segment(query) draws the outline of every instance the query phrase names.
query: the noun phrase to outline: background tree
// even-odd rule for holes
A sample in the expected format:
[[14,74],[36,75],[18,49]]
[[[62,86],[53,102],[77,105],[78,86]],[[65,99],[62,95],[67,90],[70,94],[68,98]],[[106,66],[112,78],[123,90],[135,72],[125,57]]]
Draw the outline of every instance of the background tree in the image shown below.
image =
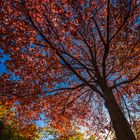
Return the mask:
[[[3,124],[4,125],[0,127],[4,127],[0,130],[0,134],[1,140],[26,140],[28,139],[23,136],[20,136],[16,130],[11,127],[13,126],[6,126]],[[4,123],[2,122],[0,121],[0,123]]]
[[[82,118],[90,118],[92,115],[95,121],[97,120],[103,119],[103,113],[107,107],[111,120],[114,129],[118,140],[135,140],[135,137],[131,129],[131,127],[119,105],[121,99],[126,95],[131,97],[139,93],[139,78],[140,74],[139,67],[140,59],[139,36],[139,11],[139,2],[136,0],[121,0],[115,1],[105,0],[93,1],[85,0],[57,1],[39,0],[35,1],[29,0],[10,0],[1,2],[1,46],[5,53],[9,54],[12,59],[7,64],[8,69],[16,76],[19,76],[18,84],[13,87],[13,92],[10,92],[10,96],[21,97],[21,102],[26,97],[30,98],[35,96],[35,99],[38,99],[39,95],[47,102],[46,112],[46,116],[50,116],[54,123],[58,122],[58,114],[69,120],[85,120]],[[47,92],[53,94],[53,96],[45,96]],[[70,128],[66,120],[64,127]],[[7,92],[4,90],[2,94],[7,96]],[[97,113],[99,117],[94,117]],[[99,126],[103,126],[101,122]],[[3,87],[6,89],[6,85]],[[90,124],[92,124],[89,119]]]
[[[16,106],[13,105],[12,104],[12,103],[8,101],[6,102],[5,103],[5,104],[0,103],[0,136],[1,140],[35,140],[40,138],[41,136],[38,132],[38,128],[36,124],[34,122],[34,124],[30,122],[30,123],[24,123],[23,121],[22,119],[22,123],[20,121],[18,115],[19,113],[17,109],[16,110]],[[13,108],[12,108],[13,106],[15,107]],[[10,108],[11,105],[12,107]],[[24,124],[23,126],[23,122]]]

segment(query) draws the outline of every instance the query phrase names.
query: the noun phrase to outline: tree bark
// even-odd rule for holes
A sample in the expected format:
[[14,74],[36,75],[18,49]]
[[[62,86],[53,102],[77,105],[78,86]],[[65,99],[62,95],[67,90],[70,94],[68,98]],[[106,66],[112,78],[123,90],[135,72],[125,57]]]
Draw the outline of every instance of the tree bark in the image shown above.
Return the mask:
[[107,91],[106,89],[104,93],[105,99],[105,103],[107,108],[109,112],[109,113],[113,126],[117,140],[136,140],[135,136],[132,130],[131,131],[131,127],[129,123],[125,117],[118,104],[116,101],[116,100],[113,95],[113,93],[111,89],[107,89]]

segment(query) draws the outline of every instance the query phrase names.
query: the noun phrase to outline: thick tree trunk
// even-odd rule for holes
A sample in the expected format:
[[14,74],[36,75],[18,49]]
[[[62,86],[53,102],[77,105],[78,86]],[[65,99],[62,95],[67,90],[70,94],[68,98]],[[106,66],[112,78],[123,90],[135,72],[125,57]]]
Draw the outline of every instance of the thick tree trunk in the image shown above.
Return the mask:
[[110,115],[110,116],[113,126],[116,136],[117,140],[136,140],[136,139],[132,130],[131,131],[131,127],[124,115],[115,99],[113,95],[112,90],[108,89],[104,92],[105,98],[105,103]]

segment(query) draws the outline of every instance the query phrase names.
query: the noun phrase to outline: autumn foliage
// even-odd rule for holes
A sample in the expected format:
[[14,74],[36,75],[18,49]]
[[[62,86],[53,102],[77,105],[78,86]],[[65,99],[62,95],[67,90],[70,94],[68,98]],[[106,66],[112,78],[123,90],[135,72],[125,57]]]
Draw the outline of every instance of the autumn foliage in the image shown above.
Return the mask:
[[[134,140],[136,139],[131,129],[131,125],[126,118],[123,110],[127,110],[128,116],[131,117],[127,102],[128,98],[132,103],[135,96],[138,96],[140,89],[140,66],[139,27],[139,12],[140,4],[138,0],[119,0],[115,1],[105,0],[64,0],[60,1],[50,0],[3,0],[0,4],[0,24],[1,32],[0,37],[1,49],[12,58],[5,63],[9,72],[1,77],[1,90],[0,97],[3,103],[7,102],[11,108],[17,101],[21,123],[28,123],[27,118],[31,121],[38,119],[41,112],[45,112],[45,114],[52,126],[58,129],[58,133],[68,134],[73,124],[82,125],[89,128],[90,132],[100,133],[104,133],[112,127],[114,128],[118,140]],[[12,80],[13,76],[17,80]],[[108,116],[110,116],[110,121]]]

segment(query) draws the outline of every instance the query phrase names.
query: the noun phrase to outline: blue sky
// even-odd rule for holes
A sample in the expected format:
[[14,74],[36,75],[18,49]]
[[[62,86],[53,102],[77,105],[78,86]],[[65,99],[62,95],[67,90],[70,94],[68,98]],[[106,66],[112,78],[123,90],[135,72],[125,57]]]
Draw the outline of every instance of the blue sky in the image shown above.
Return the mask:
[[0,75],[2,75],[4,73],[8,72],[6,68],[5,62],[8,60],[10,60],[10,57],[9,56],[4,54],[3,50],[0,49]]

